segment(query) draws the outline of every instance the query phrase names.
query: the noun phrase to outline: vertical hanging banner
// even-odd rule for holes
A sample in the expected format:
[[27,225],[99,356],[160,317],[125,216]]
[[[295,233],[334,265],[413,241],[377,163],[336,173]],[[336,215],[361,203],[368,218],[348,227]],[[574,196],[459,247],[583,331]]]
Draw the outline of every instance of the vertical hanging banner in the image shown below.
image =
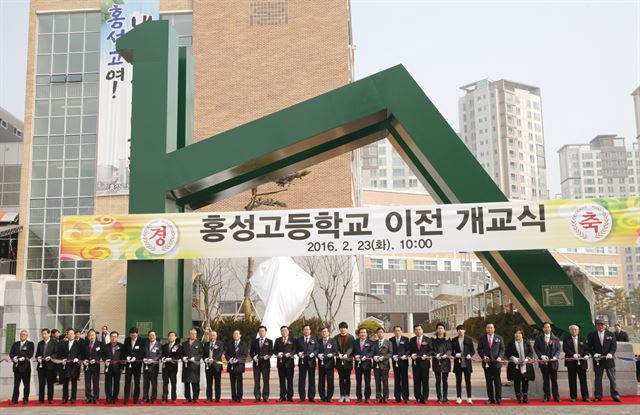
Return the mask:
[[116,51],[116,40],[140,24],[148,20],[157,20],[159,16],[159,0],[101,0],[101,28],[99,100],[96,196],[121,195],[129,193],[129,153],[132,81],[132,65],[126,62]]

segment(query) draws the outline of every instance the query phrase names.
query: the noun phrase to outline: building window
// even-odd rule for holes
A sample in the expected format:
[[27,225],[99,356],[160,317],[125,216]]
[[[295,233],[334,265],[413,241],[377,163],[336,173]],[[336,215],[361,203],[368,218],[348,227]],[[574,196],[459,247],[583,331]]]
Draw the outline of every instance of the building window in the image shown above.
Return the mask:
[[288,1],[274,1],[252,0],[250,4],[250,22],[251,26],[283,25],[288,23]]
[[447,271],[451,271],[452,269],[452,265],[451,261],[444,261],[444,270]]
[[389,295],[390,293],[390,284],[388,283],[371,283],[370,288],[370,293],[376,295]]
[[176,32],[178,36],[178,46],[185,46],[189,47],[192,46],[192,13],[164,13],[160,16],[162,20],[168,20]]
[[609,266],[608,269],[608,276],[614,277],[617,276],[618,268],[617,266]]
[[408,294],[408,284],[406,283],[396,283],[395,286],[396,289],[395,294],[399,296],[402,295],[404,296]]
[[370,264],[371,269],[383,269],[383,259],[381,258],[370,258]]
[[414,260],[414,268],[415,270],[428,271],[436,271],[437,269],[437,261],[433,260]]
[[394,270],[405,270],[406,268],[406,260],[402,259],[388,259],[388,268]]
[[222,316],[235,316],[238,312],[240,309],[241,305],[241,301],[221,301],[220,304],[220,311]]
[[427,284],[421,283],[416,283],[414,286],[414,294],[422,296],[429,295],[432,291],[431,287]]

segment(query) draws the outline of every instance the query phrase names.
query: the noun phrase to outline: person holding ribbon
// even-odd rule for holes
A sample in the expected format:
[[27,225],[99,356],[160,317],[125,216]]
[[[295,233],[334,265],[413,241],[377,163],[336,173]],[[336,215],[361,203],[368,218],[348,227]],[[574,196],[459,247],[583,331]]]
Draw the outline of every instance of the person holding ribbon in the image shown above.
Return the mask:
[[452,347],[452,352],[454,356],[454,365],[453,369],[456,379],[456,404],[462,404],[462,380],[464,376],[467,399],[467,404],[473,404],[472,395],[471,382],[472,364],[471,357],[475,354],[475,350],[472,338],[465,335],[465,329],[463,325],[458,325],[456,328],[458,336],[451,339]]
[[87,334],[87,340],[84,342],[83,359],[85,382],[85,403],[90,403],[97,404],[99,399],[100,363],[104,346],[101,342],[97,340],[97,334],[94,329],[90,329]]
[[408,369],[410,351],[409,353],[409,338],[403,335],[403,330],[401,326],[394,326],[394,337],[390,339],[392,350],[392,355],[394,378],[394,395],[396,404],[402,401],[408,404],[409,394]]
[[486,333],[479,338],[477,349],[478,354],[482,359],[488,397],[487,404],[496,404],[500,405],[502,402],[501,385],[501,374],[502,362],[505,352],[505,347],[503,337],[495,333],[495,325],[489,321],[485,326]]
[[43,404],[45,400],[45,385],[47,390],[47,401],[49,404],[53,403],[54,386],[57,370],[56,366],[52,359],[57,358],[57,344],[55,340],[51,338],[49,328],[41,329],[41,335],[42,339],[38,344],[36,350],[36,359],[38,359],[37,371],[39,388],[38,393],[39,399],[39,403]]
[[579,336],[580,330],[576,324],[569,326],[569,335],[565,336],[563,340],[563,349],[565,356],[564,364],[567,369],[567,373],[569,385],[570,397],[571,401],[575,402],[577,398],[577,380],[579,380],[581,396],[583,402],[589,402],[589,393],[587,381],[588,358],[589,356],[586,340]]
[[432,353],[432,348],[430,339],[423,335],[423,328],[420,324],[414,326],[414,332],[415,336],[410,340],[410,350],[412,363],[414,386],[414,394],[416,403],[426,404],[429,396],[429,376],[430,362],[429,358]]
[[243,394],[243,374],[245,371],[245,361],[247,357],[247,348],[245,344],[241,339],[241,334],[239,330],[234,330],[233,335],[233,339],[229,345],[225,350],[225,357],[228,363],[227,370],[229,374],[231,386],[232,402],[242,403]]
[[389,362],[392,355],[392,349],[391,342],[385,338],[385,332],[384,328],[380,327],[376,330],[376,338],[374,342],[374,351],[373,355],[374,373],[376,389],[376,401],[379,403],[388,403],[389,393],[388,376],[389,378]]
[[559,359],[561,351],[561,346],[558,337],[552,334],[551,325],[549,322],[544,322],[542,328],[543,332],[536,337],[534,343],[534,351],[542,362],[539,362],[539,368],[543,376],[543,401],[547,403],[552,395],[555,402],[560,402],[557,379],[557,374],[559,366]]
[[72,329],[67,329],[67,340],[59,343],[58,350],[58,355],[62,360],[63,394],[62,404],[69,402],[69,383],[71,383],[71,390],[70,403],[73,404],[76,402],[77,390],[77,383],[80,376],[80,368],[83,355],[81,344],[75,337],[75,331]]
[[506,349],[506,356],[509,361],[507,368],[507,380],[513,380],[516,397],[518,403],[528,403],[528,387],[529,381],[535,380],[534,366],[529,360],[533,360],[533,351],[529,342],[524,339],[524,333],[522,329],[518,328],[514,332],[514,338],[508,345]]
[[164,403],[168,403],[169,393],[169,386],[171,386],[171,399],[172,403],[176,403],[177,397],[177,380],[178,362],[182,359],[183,353],[182,347],[177,338],[176,332],[170,331],[167,336],[168,341],[162,348],[162,369],[163,389],[162,400]]
[[[261,401],[268,402],[270,392],[269,387],[270,359],[273,354],[273,344],[271,340],[266,337],[267,327],[262,325],[258,329],[258,337],[252,341],[249,354],[253,362],[254,392],[255,402],[257,403]],[[262,378],[262,392],[260,385]]]
[[443,323],[439,322],[436,326],[436,336],[431,340],[433,351],[432,366],[435,376],[436,384],[437,402],[445,404],[449,403],[448,396],[448,375],[451,369],[451,362],[450,358],[452,354],[452,349],[451,342],[446,336],[445,327]]
[[617,348],[617,342],[613,333],[606,329],[605,321],[598,319],[596,322],[596,330],[588,335],[587,339],[588,349],[593,358],[594,362],[595,381],[594,384],[594,397],[596,401],[601,401],[603,392],[602,387],[602,380],[605,371],[610,384],[610,392],[613,400],[617,402],[621,401],[617,388],[615,373],[615,355]]
[[184,384],[184,391],[185,399],[184,403],[199,403],[200,379],[200,368],[203,355],[203,345],[197,338],[198,334],[197,329],[193,328],[189,330],[189,339],[182,343],[183,356],[182,357],[182,380]]
[[[215,401],[219,403],[221,398],[221,376],[223,367],[222,360],[224,352],[224,345],[221,341],[217,339],[217,332],[213,330],[208,333],[209,341],[204,344],[203,351],[203,356],[205,364],[206,394],[206,402],[208,403],[212,402],[214,396],[213,391],[215,389]],[[215,387],[213,384],[215,380]]]
[[[374,353],[373,344],[368,338],[368,330],[365,328],[358,328],[358,334],[359,338],[354,341],[353,352],[356,369],[355,367],[356,383],[356,397],[358,404],[364,398],[365,403],[369,403],[371,394],[371,381],[372,359]],[[363,377],[364,379],[364,396],[363,394]]]
[[157,335],[155,330],[149,330],[147,336],[148,339],[143,350],[145,352],[143,361],[144,365],[143,374],[143,403],[155,403],[157,398],[157,381],[160,368],[160,361],[162,357],[162,347],[157,340]]
[[293,385],[294,365],[295,345],[294,338],[289,335],[289,330],[288,326],[284,325],[280,327],[281,336],[275,340],[274,347],[274,352],[277,357],[277,366],[280,390],[279,402],[293,401]]
[[340,402],[350,402],[351,372],[353,368],[353,361],[351,360],[353,352],[354,342],[354,338],[348,331],[348,323],[343,321],[338,324],[339,333],[334,338],[338,348],[338,353],[336,363],[339,380]]
[[131,384],[133,381],[133,403],[138,405],[140,394],[140,383],[143,361],[145,352],[144,340],[138,337],[138,328],[132,327],[129,331],[129,337],[124,340],[123,353],[127,362],[125,369],[124,400],[124,404],[128,405],[131,394]]
[[13,392],[11,402],[13,404],[17,404],[19,396],[19,389],[21,382],[23,386],[23,404],[28,404],[30,389],[31,365],[30,359],[34,356],[34,343],[28,340],[28,332],[25,330],[21,330],[19,336],[19,341],[14,342],[8,355],[13,363],[14,383]]
[[331,402],[334,391],[334,375],[335,359],[337,352],[337,345],[334,339],[330,337],[328,327],[323,327],[321,331],[321,340],[319,341],[318,358],[319,363],[318,390],[321,401],[327,402]]
[[[306,396],[310,402],[314,402],[316,390],[315,379],[316,359],[318,352],[318,341],[316,337],[311,335],[311,329],[309,325],[303,326],[303,335],[296,340],[296,351],[298,358],[299,377],[298,382],[298,389],[300,401],[303,402]],[[308,379],[308,394],[305,386]]]

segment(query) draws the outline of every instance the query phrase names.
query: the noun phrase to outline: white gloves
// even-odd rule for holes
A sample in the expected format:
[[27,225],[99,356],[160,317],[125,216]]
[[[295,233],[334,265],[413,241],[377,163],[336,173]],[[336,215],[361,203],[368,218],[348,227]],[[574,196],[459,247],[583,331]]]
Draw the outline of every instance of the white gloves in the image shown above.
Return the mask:
[[408,360],[408,357],[405,355],[404,355],[399,358],[402,360]]
[[291,353],[286,353],[285,356],[286,357],[288,358],[291,357]]
[[131,357],[131,362],[135,362],[136,360],[136,358],[135,357]]
[[461,353],[456,353],[455,356],[457,358],[461,358]]
[[511,358],[512,362],[517,364],[519,360],[517,357],[513,356]]
[[232,364],[234,364],[238,362],[238,359],[234,357],[230,359],[229,358],[229,363]]
[[49,356],[48,355],[45,359],[45,361],[51,361],[51,357]]
[[471,359],[471,355],[469,354],[465,357],[470,360]]
[[256,362],[258,361],[258,357],[256,354],[253,358],[253,361]]
[[[78,363],[79,361],[79,359],[78,358],[74,358],[73,361],[73,363]],[[23,359],[22,357],[21,359]]]
[[322,360],[323,358],[324,360],[324,355],[323,353],[319,353],[318,356],[318,358]]
[[576,359],[580,358],[580,355],[579,354],[575,354],[574,353],[573,358]]
[[310,353],[309,356],[309,358],[314,358],[315,354],[314,353]]
[[422,360],[426,360],[428,358],[427,355],[423,354],[421,358]]
[[282,358],[284,356],[283,352],[279,352],[277,355],[278,358]]
[[13,362],[17,363],[19,359],[18,358],[17,356],[14,356],[12,360],[13,360]]
[[524,359],[524,363],[528,363],[529,361],[529,360],[526,356]]
[[435,359],[440,359],[441,357],[441,353],[437,353],[435,357],[437,358]]
[[328,358],[333,358],[334,355],[331,353],[329,353],[325,356]]
[[415,360],[416,358],[417,360],[417,354],[415,353],[411,355],[411,358]]
[[89,362],[89,363],[94,364],[96,363],[96,360],[95,359],[91,359]]
[[355,359],[356,361],[360,361],[361,360],[361,356],[359,355],[355,355]]
[[182,357],[183,362],[186,363],[188,361],[188,357],[184,356],[185,357]]
[[544,355],[541,355],[540,358],[542,360],[549,360],[548,356]]
[[489,356],[484,356],[483,360],[486,362],[488,362],[490,360]]
[[264,355],[263,358],[265,360],[269,360],[270,358],[270,356],[268,355]]
[[394,355],[392,356],[393,360],[397,362],[398,360],[398,355]]
[[602,356],[600,354],[596,353],[592,356],[596,359],[598,359]]
[[613,355],[610,353],[609,353],[606,355],[606,359],[613,359]]
[[299,358],[303,358],[304,354],[303,352],[299,352],[298,355]]

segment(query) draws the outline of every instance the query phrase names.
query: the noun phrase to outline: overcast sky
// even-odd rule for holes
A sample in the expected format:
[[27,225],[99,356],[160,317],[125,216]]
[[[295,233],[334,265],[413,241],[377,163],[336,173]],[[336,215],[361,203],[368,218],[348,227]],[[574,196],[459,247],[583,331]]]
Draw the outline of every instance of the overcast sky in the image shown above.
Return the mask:
[[[500,1],[352,0],[353,37],[356,48],[356,73],[358,79],[399,63],[403,63],[455,130],[458,126],[457,100],[463,93],[458,87],[484,78],[507,79],[537,86],[542,90],[544,126],[551,196],[559,191],[558,149],[566,143],[586,143],[597,134],[614,133],[626,137],[629,142],[636,136],[631,92],[640,85],[640,0],[614,1]],[[22,119],[24,108],[28,0],[0,0],[0,105]]]

